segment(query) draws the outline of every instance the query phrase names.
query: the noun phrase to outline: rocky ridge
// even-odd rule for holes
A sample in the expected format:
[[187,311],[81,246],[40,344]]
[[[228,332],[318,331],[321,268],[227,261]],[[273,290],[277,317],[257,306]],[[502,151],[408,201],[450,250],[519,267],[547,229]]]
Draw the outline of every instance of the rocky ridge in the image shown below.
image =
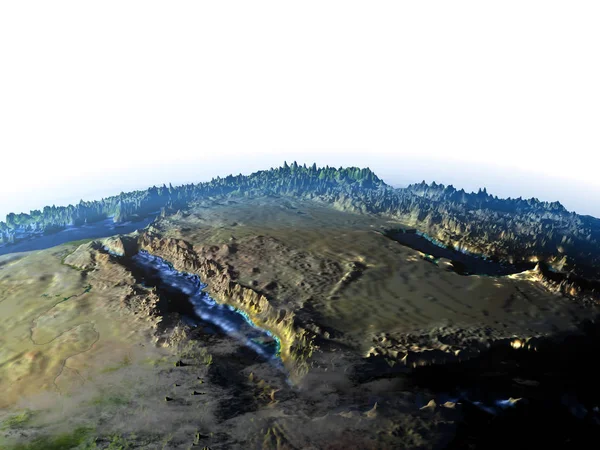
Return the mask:
[[543,202],[536,199],[502,199],[491,195],[484,189],[476,193],[468,193],[450,186],[421,183],[398,189],[388,186],[369,169],[302,166],[294,164],[251,174],[216,178],[209,182],[175,187],[150,188],[97,202],[89,202],[63,208],[45,208],[43,212],[34,211],[29,215],[9,215],[7,222],[0,222],[0,244],[8,243],[40,233],[56,231],[70,224],[78,224],[111,217],[116,221],[128,220],[161,209],[163,216],[185,209],[200,200],[215,199],[225,200],[240,197],[267,196],[289,196],[317,201],[341,210],[384,216],[414,228],[451,248],[511,263],[524,262],[543,262],[555,270],[569,275],[571,283],[576,283],[584,290],[595,291],[596,287],[586,284],[583,280],[600,280],[600,219],[567,211],[559,202]]
[[298,324],[293,313],[283,308],[275,309],[266,296],[233,281],[234,276],[229,268],[223,266],[214,260],[203,258],[196,253],[191,244],[183,240],[163,237],[148,230],[136,237],[122,237],[106,242],[105,246],[108,251],[130,257],[133,252],[143,250],[160,257],[172,264],[175,269],[179,271],[196,274],[208,285],[207,290],[215,300],[233,306],[249,316],[256,325],[274,334],[280,341],[280,357],[293,376],[300,376],[307,371],[307,361],[314,349],[314,333]]

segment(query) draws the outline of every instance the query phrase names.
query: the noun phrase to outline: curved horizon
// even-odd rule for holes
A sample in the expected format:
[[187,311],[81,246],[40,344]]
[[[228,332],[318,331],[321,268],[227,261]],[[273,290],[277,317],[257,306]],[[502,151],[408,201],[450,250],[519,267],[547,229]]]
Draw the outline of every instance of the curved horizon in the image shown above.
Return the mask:
[[[475,190],[471,190],[449,183],[438,182],[434,180],[427,182],[424,178],[421,182],[415,181],[401,186],[392,184],[388,182],[369,167],[351,166],[334,166],[326,165],[320,166],[315,163],[310,164],[302,163],[298,166],[310,167],[314,164],[318,168],[355,168],[371,170],[376,176],[388,186],[393,188],[400,189],[423,183],[425,183],[429,186],[437,185],[443,187],[451,187],[459,191],[463,191],[467,194],[477,194],[481,192],[500,200],[532,200],[550,204],[557,203],[569,212],[578,213],[569,209],[558,200],[553,200],[541,199],[535,196],[525,197],[521,195],[517,196],[501,196],[489,191],[486,186],[481,186]],[[106,199],[117,197],[122,193],[141,192],[157,187],[172,185],[174,184],[170,182],[164,183],[155,184],[138,189],[133,189],[129,191],[123,191],[100,197],[77,201],[66,204],[58,204],[54,203],[46,205],[26,211],[16,212],[12,210],[6,214],[30,214],[36,211],[40,211],[46,207],[55,207],[60,208],[64,207],[75,206],[81,202],[101,202]],[[285,161],[280,165],[255,171],[237,174],[231,173],[222,176],[218,175],[214,176],[210,180],[175,184],[174,188],[186,185],[197,185],[202,183],[229,176],[238,176],[236,175],[248,176],[258,172],[271,170],[274,168],[283,168],[289,162]],[[598,218],[589,214],[579,214],[582,215],[587,215]],[[294,160],[290,164],[298,162]]]
[[474,2],[422,4],[385,1],[372,8],[355,1],[286,5],[273,1],[224,5],[183,1],[179,8],[166,9],[153,2],[107,2],[92,6],[71,0],[59,3],[37,2],[35,9],[15,1],[0,5],[0,43],[0,52],[5,68],[0,75],[0,149],[0,218],[9,212],[25,212],[53,203],[66,204],[156,184],[206,181],[213,176],[252,171],[278,164],[283,160],[343,166],[369,166],[390,184],[403,185],[425,179],[475,190],[482,186],[502,197],[533,197],[562,203],[571,210],[600,217],[600,208],[588,199],[600,196],[599,160],[600,61],[593,57],[600,34],[596,24],[600,6],[592,1],[565,8],[558,2],[504,2],[495,6]]
[[[318,167],[350,167],[369,168],[390,187],[397,188],[403,188],[413,184],[418,184],[424,181],[430,185],[434,183],[446,186],[452,186],[458,190],[463,190],[467,193],[476,193],[480,190],[484,190],[489,194],[503,200],[508,200],[521,198],[526,199],[532,199],[549,203],[558,202],[566,208],[569,212],[596,217],[600,217],[600,209],[597,213],[589,212],[581,212],[569,207],[569,201],[565,202],[558,198],[551,198],[549,193],[544,194],[543,189],[536,189],[541,192],[537,195],[533,194],[529,195],[516,193],[505,195],[486,185],[464,186],[453,182],[425,177],[419,179],[418,175],[413,173],[407,182],[400,182],[388,179],[391,177],[382,176],[370,166],[321,165],[317,164]],[[76,206],[81,201],[87,202],[100,201],[104,199],[117,196],[122,192],[144,191],[152,187],[157,187],[170,184],[177,186],[206,182],[218,177],[222,178],[231,175],[249,175],[258,171],[281,166],[286,162],[292,163],[286,160],[277,165],[236,173],[232,172],[216,174],[207,179],[201,180],[189,180],[180,182],[166,181],[143,185],[144,181],[138,180],[138,187],[119,191],[114,190],[100,195],[81,195],[73,192],[68,201],[53,201],[42,204],[38,203],[38,207],[31,207],[27,209],[8,210],[0,216],[4,219],[8,214],[29,214],[37,210],[41,210],[47,206],[66,207],[70,205]],[[314,162],[303,162],[299,165],[311,166]]]

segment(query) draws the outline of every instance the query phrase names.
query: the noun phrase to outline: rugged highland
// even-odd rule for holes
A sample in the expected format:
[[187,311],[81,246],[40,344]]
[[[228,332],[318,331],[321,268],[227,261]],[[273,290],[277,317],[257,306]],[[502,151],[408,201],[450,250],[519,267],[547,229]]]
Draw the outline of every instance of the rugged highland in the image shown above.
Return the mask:
[[[598,431],[600,396],[590,355],[597,350],[596,260],[598,253],[598,220],[568,212],[560,204],[518,199],[499,199],[482,191],[470,194],[442,185],[423,183],[399,190],[389,187],[368,169],[303,167],[296,163],[246,176],[228,177],[194,185],[156,188],[87,203],[11,217],[2,226],[5,240],[26,242],[36,235],[112,218],[117,223],[159,213],[149,226],[124,235],[64,244],[44,250],[0,255],[0,310],[7,319],[0,326],[0,386],[7,394],[0,401],[0,444],[12,448],[315,448],[505,448],[510,443],[508,430],[520,429],[523,445],[559,443],[577,448]],[[412,248],[395,235],[407,232],[433,248],[431,253]],[[250,326],[264,334],[243,335]]]
[[395,189],[387,185],[369,169],[349,168],[323,168],[299,166],[295,163],[278,168],[257,172],[248,176],[237,175],[214,179],[210,182],[171,187],[166,186],[128,193],[94,202],[84,202],[66,207],[47,207],[42,211],[33,211],[29,214],[8,214],[6,222],[0,222],[0,242],[9,243],[41,233],[51,233],[69,226],[98,221],[111,217],[117,223],[145,216],[161,209],[165,215],[188,207],[199,200],[262,195],[280,195],[321,201],[342,210],[361,212],[392,218],[417,229],[451,248],[509,262],[530,261],[547,263],[554,269],[568,273],[573,282],[579,277],[596,281],[600,276],[597,268],[600,262],[600,220],[590,216],[584,216],[568,211],[558,202],[542,202],[536,199],[501,199],[487,193],[485,189],[473,194],[437,183],[423,183]]

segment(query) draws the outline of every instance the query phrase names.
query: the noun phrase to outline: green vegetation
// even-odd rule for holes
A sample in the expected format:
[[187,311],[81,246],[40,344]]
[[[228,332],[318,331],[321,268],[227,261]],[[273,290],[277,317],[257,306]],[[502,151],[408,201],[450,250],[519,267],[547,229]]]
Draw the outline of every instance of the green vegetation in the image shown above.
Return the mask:
[[114,372],[131,365],[131,356],[127,355],[123,357],[123,359],[119,363],[113,366],[110,366],[103,369],[100,372],[105,374]]
[[113,435],[107,448],[107,450],[126,450],[132,448],[132,446],[130,442],[122,436],[120,435]]
[[14,429],[23,428],[32,418],[34,414],[32,411],[27,410],[20,413],[12,416],[7,419],[0,424],[0,429]]
[[103,448],[107,450],[128,450],[134,448],[132,441],[136,440],[136,435],[131,435],[129,439],[117,434],[102,439],[94,435],[94,429],[89,427],[79,427],[70,432],[53,436],[49,435],[38,436],[28,443],[20,443],[7,448],[6,450],[69,450],[73,449],[82,450],[94,450],[98,449],[98,442],[104,442]]
[[[92,290],[92,286],[93,285],[89,284],[85,286],[83,291],[79,294],[74,294],[70,296],[66,297],[63,297],[59,302],[54,305],[55,306],[61,303],[69,300],[72,298],[78,297],[85,294],[86,293],[90,292]],[[51,295],[44,293],[45,294],[41,294],[41,297],[51,297]],[[61,294],[55,294],[54,297],[61,297]]]
[[161,366],[168,365],[170,362],[169,358],[165,356],[165,357],[154,358],[150,358],[150,357],[143,360],[144,363],[153,366]]
[[162,443],[161,450],[165,450],[169,448],[170,448],[170,444],[173,439],[173,434],[169,434],[163,438]]
[[207,349],[196,342],[192,341],[189,341],[179,349],[178,353],[180,358],[188,360],[191,360],[193,365],[199,365],[203,364],[207,366],[212,365],[213,361],[213,356],[209,353]]
[[[83,239],[77,240],[68,242],[66,245],[71,245],[76,247],[80,247],[79,246],[90,242],[94,240],[91,238],[85,238]],[[69,253],[70,252],[67,252],[67,256]]]
[[81,449],[96,449],[95,440],[92,435],[93,429],[86,427],[78,427],[71,432],[61,434],[54,436],[44,436],[36,437],[30,443],[17,444],[10,448],[10,450],[67,450],[76,448]]
[[101,395],[92,399],[90,403],[97,406],[105,407],[110,406],[117,407],[129,405],[130,402],[129,399],[123,396],[115,395]]
[[207,366],[208,366],[212,365],[213,361],[213,357],[212,354],[208,353],[203,347],[203,351],[201,354],[203,361],[203,363]]

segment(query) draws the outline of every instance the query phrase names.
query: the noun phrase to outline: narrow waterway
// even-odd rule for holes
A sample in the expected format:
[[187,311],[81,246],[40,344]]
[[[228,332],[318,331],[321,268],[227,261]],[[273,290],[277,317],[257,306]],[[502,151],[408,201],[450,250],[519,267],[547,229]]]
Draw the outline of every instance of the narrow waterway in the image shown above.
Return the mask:
[[168,310],[180,312],[187,322],[193,326],[209,324],[218,330],[240,341],[259,355],[268,360],[279,363],[279,340],[269,332],[256,326],[244,313],[231,306],[218,303],[203,290],[206,286],[197,275],[177,271],[166,261],[145,251],[141,251],[132,257],[129,266],[137,280],[149,287],[155,287],[162,298],[166,299]]

